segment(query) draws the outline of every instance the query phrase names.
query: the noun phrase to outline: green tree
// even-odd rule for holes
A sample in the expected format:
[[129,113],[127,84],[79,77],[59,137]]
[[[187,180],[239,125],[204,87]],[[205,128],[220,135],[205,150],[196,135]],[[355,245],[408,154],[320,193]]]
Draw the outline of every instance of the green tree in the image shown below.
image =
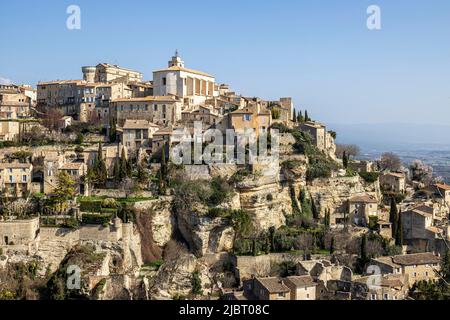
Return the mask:
[[389,220],[392,225],[392,238],[394,238],[395,239],[397,234],[398,220],[398,210],[395,198],[391,198]]
[[113,174],[115,182],[120,182],[120,173],[121,175],[119,161],[117,158],[114,162],[113,170]]
[[123,148],[121,153],[121,157],[119,161],[119,181],[120,181],[128,177],[128,161],[126,157],[125,150],[125,148]]
[[347,170],[348,166],[348,160],[349,160],[347,155],[345,150],[343,153],[343,155],[342,159],[344,168],[346,168]]
[[197,270],[193,272],[191,281],[192,287],[192,294],[197,295],[201,295],[203,292],[202,288],[202,284],[199,271]]
[[395,239],[395,244],[398,246],[402,246],[403,244],[403,230],[401,214],[399,212],[397,220],[396,236]]
[[318,208],[317,208],[314,200],[311,195],[310,201],[311,205],[311,207],[312,215],[314,219],[319,219],[319,212]]
[[117,127],[116,120],[112,117],[110,117],[109,126],[110,126],[109,131],[109,139],[111,143],[116,141],[117,135]]
[[306,110],[305,111],[304,121],[306,122],[311,121],[311,120],[308,115],[308,111]]
[[75,140],[75,144],[81,145],[81,143],[82,145],[84,141],[84,137],[82,133],[78,133]]
[[301,110],[299,110],[297,117],[298,120],[296,121],[300,123],[304,122],[304,118]]
[[293,122],[297,122],[297,117],[295,107],[293,110],[293,120],[292,118]]
[[106,184],[107,176],[107,170],[106,165],[103,158],[103,152],[102,145],[100,142],[99,145],[97,154],[93,167],[93,172],[95,176],[95,183],[100,186],[104,186]]
[[335,250],[335,239],[336,238],[332,237],[330,243],[330,254],[334,254]]
[[63,212],[63,208],[67,201],[73,199],[76,193],[75,188],[75,183],[67,172],[62,171],[58,174],[57,181],[57,185],[53,192],[52,199],[58,205],[59,213]]
[[442,259],[441,258],[440,269],[439,274],[447,283],[450,282],[450,250],[447,250],[446,253]]

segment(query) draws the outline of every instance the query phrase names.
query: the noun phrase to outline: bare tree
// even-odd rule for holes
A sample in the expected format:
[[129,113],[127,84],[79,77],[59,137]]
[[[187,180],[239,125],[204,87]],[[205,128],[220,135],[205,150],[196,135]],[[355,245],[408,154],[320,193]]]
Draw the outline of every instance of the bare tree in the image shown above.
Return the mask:
[[379,165],[381,170],[400,171],[402,168],[402,162],[399,156],[394,153],[390,152],[386,152],[381,155],[381,160],[380,158]]
[[342,158],[344,153],[345,152],[347,156],[351,157],[355,157],[360,154],[360,149],[357,145],[351,144],[337,144],[336,147],[336,155],[338,158]]
[[427,165],[420,160],[414,160],[409,167],[411,175],[411,179],[414,181],[421,182],[428,184],[432,182],[433,176],[433,169],[432,167]]
[[119,187],[120,190],[125,193],[125,197],[127,198],[132,194],[135,192],[135,183],[133,179],[126,177],[128,178],[123,179]]

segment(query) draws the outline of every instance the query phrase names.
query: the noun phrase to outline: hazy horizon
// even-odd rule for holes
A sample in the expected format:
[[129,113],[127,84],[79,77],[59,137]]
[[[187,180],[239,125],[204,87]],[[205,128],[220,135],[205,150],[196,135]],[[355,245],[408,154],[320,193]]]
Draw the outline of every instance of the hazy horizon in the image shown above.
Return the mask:
[[368,0],[328,1],[324,2],[287,0],[274,2],[246,1],[232,1],[226,5],[229,14],[223,14],[223,4],[203,1],[187,2],[174,0],[170,7],[159,1],[135,1],[109,3],[104,0],[92,1],[80,0],[76,3],[81,9],[81,30],[66,29],[67,8],[73,1],[27,0],[18,2],[0,2],[0,36],[8,41],[8,49],[0,51],[0,79],[35,85],[39,81],[63,79],[81,79],[81,66],[107,62],[142,71],[146,80],[152,80],[152,71],[164,67],[177,48],[188,67],[214,74],[218,83],[229,83],[232,89],[244,95],[272,99],[288,96],[293,97],[297,108],[308,110],[312,117],[325,123],[378,123],[388,120],[412,123],[450,124],[450,43],[448,39],[450,27],[450,2],[445,0],[392,1],[380,0],[376,2],[381,10],[381,30],[370,31],[366,26],[368,6],[374,3]]

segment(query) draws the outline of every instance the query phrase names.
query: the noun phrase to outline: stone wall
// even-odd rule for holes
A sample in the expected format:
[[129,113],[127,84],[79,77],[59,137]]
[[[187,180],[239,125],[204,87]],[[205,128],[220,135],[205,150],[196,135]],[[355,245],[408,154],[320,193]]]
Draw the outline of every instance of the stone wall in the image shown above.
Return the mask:
[[13,245],[23,245],[27,246],[31,243],[35,243],[38,239],[40,226],[39,225],[39,218],[32,218],[34,219],[24,220],[0,221],[0,246]]

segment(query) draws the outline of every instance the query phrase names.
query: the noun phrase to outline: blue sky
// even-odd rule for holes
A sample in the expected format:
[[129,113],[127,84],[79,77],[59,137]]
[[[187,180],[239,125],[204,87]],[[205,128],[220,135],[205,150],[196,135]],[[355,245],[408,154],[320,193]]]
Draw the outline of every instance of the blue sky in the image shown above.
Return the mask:
[[[230,84],[233,89],[246,95],[272,99],[284,96],[293,96],[297,108],[307,108],[314,118],[330,123],[381,123],[386,122],[450,124],[450,0],[371,0],[301,0],[255,1],[251,0],[213,1],[112,1],[101,0],[91,1],[29,0],[29,1],[0,1],[0,38],[7,39],[7,45],[0,50],[0,78],[10,79],[17,83],[30,83],[34,85],[40,80],[75,79],[81,78],[81,66],[108,62],[139,70],[144,73],[144,78],[151,80],[153,70],[164,67],[177,47],[188,67],[201,70],[215,75],[218,82]],[[381,7],[382,31],[369,31],[366,27],[366,9],[371,3]],[[81,31],[66,30],[66,9],[71,3],[81,6]]]

